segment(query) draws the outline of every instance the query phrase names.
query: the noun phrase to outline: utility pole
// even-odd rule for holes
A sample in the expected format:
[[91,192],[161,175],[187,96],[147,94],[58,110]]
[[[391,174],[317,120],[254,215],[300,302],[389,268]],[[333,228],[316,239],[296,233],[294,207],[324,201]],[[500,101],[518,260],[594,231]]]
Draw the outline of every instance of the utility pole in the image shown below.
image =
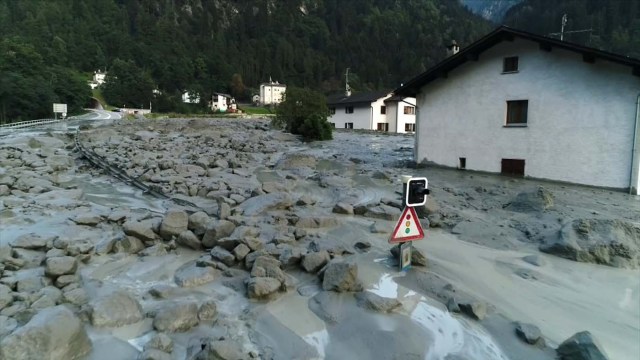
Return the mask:
[[348,96],[352,95],[351,94],[351,89],[349,85],[349,80],[348,76],[349,74],[349,69],[351,68],[347,68],[346,70],[345,77],[345,94]]
[[552,36],[557,36],[559,35],[561,41],[564,41],[564,35],[567,34],[576,33],[587,32],[591,32],[594,30],[592,29],[588,29],[569,31],[565,31],[565,27],[568,20],[568,18],[567,14],[564,14],[561,21],[561,32],[557,33],[550,33],[547,35]]

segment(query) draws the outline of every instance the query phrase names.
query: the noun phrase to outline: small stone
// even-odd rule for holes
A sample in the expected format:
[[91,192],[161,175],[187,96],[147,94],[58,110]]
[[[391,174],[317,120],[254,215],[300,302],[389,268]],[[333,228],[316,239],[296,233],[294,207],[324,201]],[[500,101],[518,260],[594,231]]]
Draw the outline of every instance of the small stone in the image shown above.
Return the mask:
[[158,331],[183,332],[188,330],[197,325],[199,321],[198,316],[198,307],[196,303],[192,302],[176,302],[166,304],[160,308],[157,312],[153,322],[153,327]]
[[333,208],[332,212],[334,213],[341,214],[352,215],[354,214],[354,210],[352,205],[344,203],[337,203]]
[[600,343],[595,339],[591,333],[587,331],[583,331],[575,334],[571,337],[563,342],[556,350],[560,360],[607,360],[609,359]]
[[454,298],[449,298],[448,302],[447,300],[446,306],[449,312],[454,313],[460,313],[461,310],[460,309],[457,302]]
[[542,338],[542,334],[539,328],[535,325],[526,323],[516,322],[515,325],[515,332],[518,337],[529,344],[536,344],[540,341],[544,341]]
[[174,277],[176,284],[182,287],[192,287],[197,286],[214,281],[217,276],[217,272],[214,268],[210,267],[198,267],[193,263],[188,263],[176,270]]
[[151,349],[157,349],[163,352],[167,353],[171,353],[173,350],[173,340],[167,335],[163,333],[156,333],[144,346],[144,350]]
[[472,301],[468,302],[462,302],[458,304],[461,312],[473,318],[478,320],[482,320],[486,317],[487,313],[487,307],[486,303],[478,301]]
[[57,277],[55,281],[55,286],[60,289],[63,288],[72,283],[77,283],[80,281],[80,277],[77,275],[63,275],[58,277]]
[[312,253],[305,255],[302,261],[302,266],[305,271],[310,273],[314,273],[321,269],[325,265],[329,262],[330,258],[329,253],[325,250],[320,251]]
[[211,257],[215,260],[221,261],[223,263],[228,266],[233,266],[235,263],[236,258],[234,254],[233,254],[227,250],[219,246],[215,246],[211,251]]
[[358,280],[358,268],[356,264],[351,262],[339,261],[334,260],[328,264],[326,269],[324,272],[323,285],[323,289],[327,291],[345,292],[354,291],[360,291],[362,287]]
[[280,289],[281,285],[280,281],[274,278],[268,277],[254,277],[249,279],[247,286],[248,297],[252,299],[259,299],[264,298],[276,292]]
[[62,275],[66,275],[73,274],[77,271],[78,263],[76,257],[66,256],[60,257],[46,258],[45,269],[45,274],[50,277],[56,277]]
[[370,292],[369,291],[365,291],[354,294],[358,302],[358,306],[367,309],[380,312],[390,312],[402,306],[402,304],[397,299],[393,298],[386,298]]
[[233,252],[235,256],[238,261],[242,261],[250,252],[251,250],[247,245],[243,244],[240,244],[234,248]]
[[128,293],[122,290],[119,290],[98,299],[91,305],[91,322],[94,327],[118,327],[138,322],[143,319],[142,308],[136,299]]
[[199,239],[192,231],[188,230],[181,232],[177,239],[177,243],[184,246],[188,247],[194,250],[200,250],[201,248],[201,243]]
[[217,306],[215,302],[213,301],[206,301],[205,303],[201,304],[198,310],[198,317],[200,321],[209,320],[213,320],[216,318],[217,312]]

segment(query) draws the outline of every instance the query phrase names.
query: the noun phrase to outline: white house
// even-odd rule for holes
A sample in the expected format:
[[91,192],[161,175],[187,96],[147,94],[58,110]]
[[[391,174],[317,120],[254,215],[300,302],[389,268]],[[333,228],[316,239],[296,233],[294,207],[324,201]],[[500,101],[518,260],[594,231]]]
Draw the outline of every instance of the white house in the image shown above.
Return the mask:
[[404,97],[395,95],[385,100],[387,120],[389,124],[389,131],[399,133],[415,133],[415,121],[416,99],[412,97]]
[[416,163],[428,162],[457,168],[510,174],[604,187],[627,189],[636,195],[640,186],[640,143],[639,138],[640,60],[598,50],[505,27],[501,27],[401,86],[395,93],[400,96],[417,96],[417,134],[414,152]]
[[286,84],[281,84],[276,81],[272,81],[271,80],[267,83],[262,83],[260,86],[260,104],[265,105],[278,104],[283,101],[286,88]]
[[329,107],[330,115],[329,122],[334,124],[335,128],[356,129],[362,129],[388,131],[388,125],[384,100],[392,96],[390,91],[377,91],[352,94],[348,93],[330,96],[327,99],[327,106]]
[[182,95],[182,101],[185,103],[196,104],[200,103],[200,95],[194,92],[185,91]]
[[210,103],[210,107],[212,111],[226,112],[228,111],[235,112],[236,108],[236,104],[235,100],[231,95],[222,93],[215,93],[212,95],[212,99]]
[[94,72],[92,80],[89,83],[89,84],[92,90],[104,84],[105,82],[106,76],[106,72],[101,72],[101,70],[98,70]]

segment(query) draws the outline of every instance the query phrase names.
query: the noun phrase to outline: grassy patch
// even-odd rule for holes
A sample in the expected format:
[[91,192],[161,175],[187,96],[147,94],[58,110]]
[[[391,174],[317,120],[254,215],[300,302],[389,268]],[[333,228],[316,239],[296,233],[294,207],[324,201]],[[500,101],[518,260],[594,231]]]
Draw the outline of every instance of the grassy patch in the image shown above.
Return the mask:
[[251,115],[267,115],[274,114],[269,107],[264,107],[244,106],[239,109],[243,112],[243,113]]

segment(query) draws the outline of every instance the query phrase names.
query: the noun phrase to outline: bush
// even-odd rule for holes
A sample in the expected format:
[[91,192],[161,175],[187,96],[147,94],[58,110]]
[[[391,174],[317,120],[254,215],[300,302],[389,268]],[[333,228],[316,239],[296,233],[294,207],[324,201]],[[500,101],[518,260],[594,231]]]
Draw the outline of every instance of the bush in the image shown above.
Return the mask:
[[272,123],[276,126],[282,128],[293,134],[302,135],[306,141],[321,140],[328,140],[332,139],[332,126],[326,121],[329,114],[325,97],[320,93],[307,89],[291,87],[286,89],[284,101],[277,106],[276,113],[276,117]]

